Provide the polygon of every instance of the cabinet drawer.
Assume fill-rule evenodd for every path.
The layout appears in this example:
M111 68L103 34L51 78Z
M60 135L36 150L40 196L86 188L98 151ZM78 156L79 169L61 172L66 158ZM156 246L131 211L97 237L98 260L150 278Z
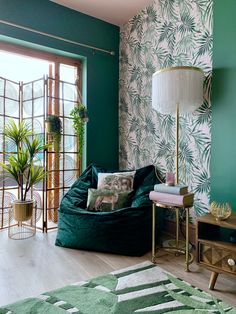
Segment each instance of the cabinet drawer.
M199 249L198 260L199 263L208 266L213 269L217 270L220 272L225 272L229 273L234 274L236 275L236 250L231 250L223 248L222 245L217 246L217 243L213 245L207 243L201 242L198 243L199 246L198 249Z

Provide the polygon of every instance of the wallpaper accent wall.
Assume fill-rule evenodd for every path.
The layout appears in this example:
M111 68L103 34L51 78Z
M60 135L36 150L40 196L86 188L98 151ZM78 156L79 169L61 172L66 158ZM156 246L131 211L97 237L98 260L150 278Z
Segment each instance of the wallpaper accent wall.
M211 108L210 101L212 66L212 10L213 0L156 0L137 15L121 28L120 39L120 102L119 106L120 132L120 167L124 169L136 168L150 164L154 164L163 175L168 171L174 171L175 137L175 118L168 115L162 115L153 110L151 104L151 92L152 74L159 69L172 66L188 65L202 68L206 76L204 84L204 104L194 113L180 117L180 180L188 184L191 190L195 192L195 203L192 217L208 211L210 191L210 174L209 170L211 143Z

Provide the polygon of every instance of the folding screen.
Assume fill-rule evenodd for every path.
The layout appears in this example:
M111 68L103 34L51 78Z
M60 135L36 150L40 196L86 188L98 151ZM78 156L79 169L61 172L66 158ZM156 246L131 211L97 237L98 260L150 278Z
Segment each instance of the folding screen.
M45 131L45 121L48 115L55 115L59 116L62 124L61 142L58 154L52 144L49 149L38 154L38 163L48 171L48 177L42 182L38 183L30 193L29 198L34 198L37 202L37 216L36 220L37 228L47 231L57 226L57 210L61 199L80 173L80 161L78 157L77 144L77 140L70 117L70 111L77 105L77 85L68 82L61 81L46 77L26 83L16 83L0 77L0 161L7 162L8 156L16 151L11 142L4 137L3 130L9 119L14 118L18 124L20 120L24 120L34 133L41 138L42 142L47 143L51 142L52 136ZM11 201L18 197L18 189L17 185L14 181L2 176L0 183L0 230L9 226L8 215Z
M17 124L20 120L20 83L11 81L0 77L0 161L6 163L10 155L16 152L16 148L11 140L5 138L3 134L3 129L10 119L14 119ZM8 227L9 215L8 215L11 204L11 200L12 201L18 198L18 188L15 181L6 177L2 171L0 183L0 229Z

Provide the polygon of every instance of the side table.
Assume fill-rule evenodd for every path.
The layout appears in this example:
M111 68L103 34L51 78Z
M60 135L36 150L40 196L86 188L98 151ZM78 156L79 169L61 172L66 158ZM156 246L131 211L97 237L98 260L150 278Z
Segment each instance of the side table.
M207 214L203 216L197 218L196 240L197 248L197 263L202 266L208 269L212 272L209 284L209 289L213 291L219 273L222 273L236 276L236 243L230 242L230 235L236 228L236 214L234 211L231 216L226 220L221 221L217 221L211 214Z
M189 248L189 210L191 206L172 205L153 201L152 210L152 262L155 263L156 261L156 252L157 254L155 237L156 235L156 211L157 207L159 207L167 209L175 210L176 216L176 247L173 247L176 251L180 253L185 254L185 263L186 269L185 267L186 272L189 272L189 266L192 262L194 258L190 255ZM179 210L183 208L186 212L186 244L185 249L180 248L179 245Z

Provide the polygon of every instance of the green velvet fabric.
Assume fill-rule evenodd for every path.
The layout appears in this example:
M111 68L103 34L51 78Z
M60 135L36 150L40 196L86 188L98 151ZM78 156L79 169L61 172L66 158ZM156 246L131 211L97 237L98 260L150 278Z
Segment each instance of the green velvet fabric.
M114 170L107 169L91 164L81 175L62 199L58 213L59 217L56 245L65 247L104 252L135 256L139 256L151 249L151 219L152 215L151 208L151 202L149 199L149 193L153 188L154 184L159 183L155 173L155 169L152 165L136 170L134 181L134 189L130 207L119 209L112 212L91 212L86 210L87 197L89 188L96 188L98 172L118 172Z

